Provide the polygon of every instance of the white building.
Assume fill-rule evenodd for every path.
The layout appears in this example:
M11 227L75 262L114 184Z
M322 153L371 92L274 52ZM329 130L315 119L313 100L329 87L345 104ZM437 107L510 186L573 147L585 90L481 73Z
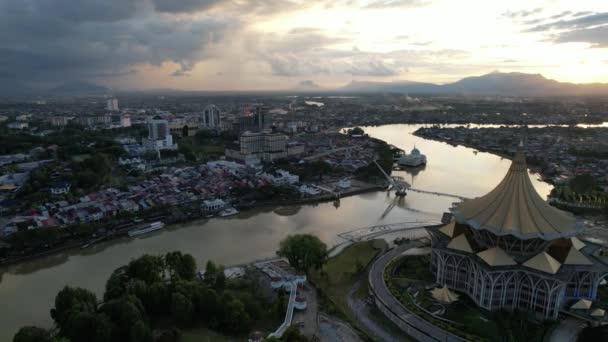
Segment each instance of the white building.
M107 100L106 109L106 110L111 111L119 111L118 102L119 101L115 98L111 98Z
M122 115L120 121L120 126L123 127L131 127L132 123L131 122L131 117L128 115Z
M14 122L7 124L7 127L12 129L16 129L20 130L25 129L29 127L29 124L26 122Z
M144 140L143 144L145 148L153 150L173 149L177 149L177 144L174 144L172 135L170 133L169 128L168 121L159 117L156 117L148 122L148 139Z
M222 210L226 207L226 203L223 200L219 199L215 199L213 200L207 200L203 201L202 208L203 212L207 213L211 213L218 212Z
M299 176L291 174L287 171L280 169L273 173L275 174L263 173L259 176L268 181L269 181L275 185L291 185L295 184L299 182Z
M220 109L216 106L212 104L207 106L204 110L202 114L201 121L203 128L214 129L219 129L221 125L221 113Z

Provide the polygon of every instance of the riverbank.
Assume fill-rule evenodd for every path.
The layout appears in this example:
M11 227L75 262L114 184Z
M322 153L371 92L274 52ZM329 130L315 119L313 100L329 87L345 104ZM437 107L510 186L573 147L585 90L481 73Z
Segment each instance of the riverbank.
M313 204L317 204L334 201L339 201L340 198L345 198L362 194L383 190L385 186L377 185L355 180L353 180L353 187L338 193L325 193L321 195L312 197L280 201L270 201L240 204L234 206L240 211L248 211L257 209L274 208L282 206L287 206ZM106 234L102 236L90 238L91 237L75 240L69 240L66 244L34 254L17 256L17 257L0 260L0 267L14 265L25 262L80 248L88 248L100 243L122 238L128 236L128 231L132 229L137 225L133 222L119 224L119 228L106 228ZM173 225L187 223L206 218L206 215L195 209L200 207L200 200L188 206L175 206L166 209L181 209L183 215L176 217L171 217L169 213L163 213L153 212L148 216L139 217L145 222L164 221L169 228Z

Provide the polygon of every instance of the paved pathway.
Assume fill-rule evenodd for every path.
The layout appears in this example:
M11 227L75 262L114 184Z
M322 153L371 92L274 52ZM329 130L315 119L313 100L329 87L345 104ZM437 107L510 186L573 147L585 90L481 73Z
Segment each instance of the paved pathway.
M560 323L558 327L554 329L550 337L549 342L576 342L579 332L587 325L579 320L568 318Z

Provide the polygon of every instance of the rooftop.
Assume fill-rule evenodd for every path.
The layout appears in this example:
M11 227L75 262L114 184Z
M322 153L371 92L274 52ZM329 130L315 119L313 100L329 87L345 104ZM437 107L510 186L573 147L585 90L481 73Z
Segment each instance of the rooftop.
M453 214L459 222L467 224L477 230L487 230L496 235L512 235L520 239L540 238L546 240L551 240L561 237L569 237L574 235L582 228L582 224L571 214L560 210L550 205L538 195L531 182L527 172L527 167L524 153L519 149L515 156L507 174L497 187L484 196L468 200L455 205L452 209Z

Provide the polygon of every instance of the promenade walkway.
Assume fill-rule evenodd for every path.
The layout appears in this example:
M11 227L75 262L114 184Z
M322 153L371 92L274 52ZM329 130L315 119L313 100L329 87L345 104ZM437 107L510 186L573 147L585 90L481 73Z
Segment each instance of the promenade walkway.
M425 342L448 341L466 341L454 335L446 332L412 313L401 304L390 292L384 280L384 273L386 268L392 260L401 255L409 249L416 247L420 247L422 243L418 241L413 241L403 244L382 255L373 263L369 273L368 280L371 292L376 302L377 307L392 321L405 332L417 340Z
M411 188L412 187L408 188L408 191L412 191L420 193L428 194L446 197L450 197L458 199L463 201L468 199L470 199L465 197L453 194L438 192L423 190L421 189Z

